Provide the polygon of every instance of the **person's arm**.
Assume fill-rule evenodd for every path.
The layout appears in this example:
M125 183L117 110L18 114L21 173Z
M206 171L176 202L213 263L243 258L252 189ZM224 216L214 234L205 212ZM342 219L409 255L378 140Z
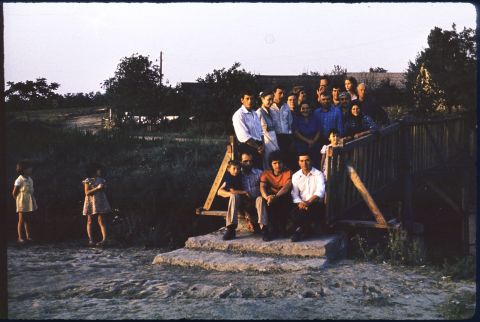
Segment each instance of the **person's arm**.
M309 143L313 142L309 139L305 137L297 130L295 130L294 133L295 137L304 142L307 144L311 144Z
M320 131L318 131L315 135L313 139L312 140L311 146L312 144L312 146L320 139L321 135Z
M229 191L225 190L225 186L226 184L224 181L223 183L217 192L217 195L224 198L229 198L231 195Z
M316 176L317 180L316 184L317 183L315 191L311 198L310 198L305 202L307 205L308 206L317 200L323 198L325 194L325 185L324 176L320 173Z
M91 195L103 188L103 184L100 184L93 188L89 188L92 186L86 182L84 184L84 189L85 195Z
M18 186L14 185L14 187L12 193L13 198L16 199L16 198L20 191L20 186Z
M265 148L263 143L259 143L253 139L250 139L245 142L244 143L252 147L252 148L256 149L259 154L263 153L264 149Z
M291 179L289 179L285 185L276 193L275 198L281 197L282 196L286 194L291 191L292 186Z
M366 130L368 131L363 131L355 134L354 136L355 140L357 138L361 138L359 137L365 136L371 133L372 131L370 130Z

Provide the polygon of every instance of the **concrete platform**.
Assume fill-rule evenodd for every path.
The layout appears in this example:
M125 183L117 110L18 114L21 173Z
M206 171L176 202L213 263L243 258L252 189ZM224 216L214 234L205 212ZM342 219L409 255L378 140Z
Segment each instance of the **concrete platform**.
M339 234L328 235L312 237L296 243L291 242L289 238L275 239L268 242L264 242L259 235L254 235L250 232L241 231L237 231L237 238L227 241L222 240L224 229L222 229L213 233L189 238L186 242L185 248L201 250L208 250L230 252L237 252L281 256L294 256L307 257L326 258L331 259L344 256L346 244L345 236Z
M189 249L184 248L170 252L157 255L152 264L166 264L193 267L191 266L212 270L237 272L246 271L269 272L283 272L305 270L320 270L326 266L327 260L323 258L314 258L306 259L302 258L286 257L259 256L236 253L230 253L214 251L206 251Z

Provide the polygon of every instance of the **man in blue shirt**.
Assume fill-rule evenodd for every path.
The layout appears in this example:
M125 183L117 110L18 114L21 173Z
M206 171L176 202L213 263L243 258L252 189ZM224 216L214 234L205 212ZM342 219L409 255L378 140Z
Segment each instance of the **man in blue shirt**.
M321 137L320 141L321 145L328 144L328 134L331 129L336 129L340 137L344 137L344 132L343 119L341 110L337 107L331 104L331 98L330 94L325 92L321 93L318 89L317 91L319 107L314 112L314 118L320 123L321 127Z

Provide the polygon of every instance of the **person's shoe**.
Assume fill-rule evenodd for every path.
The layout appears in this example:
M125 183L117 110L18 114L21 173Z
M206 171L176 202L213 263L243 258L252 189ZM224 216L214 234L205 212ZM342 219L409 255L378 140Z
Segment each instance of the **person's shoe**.
M234 239L236 234L235 229L231 228L227 228L227 230L223 236L222 239L225 240L229 240Z
M17 242L21 244L26 242L24 241L26 240L19 238L21 239L17 239Z
M294 233L291 237L291 242L297 242L301 240L302 238L302 230L299 228L297 228Z
M96 242L96 246L104 246L106 244L106 240L103 240L97 243Z
M93 240L89 240L88 245L89 246L94 246L95 244Z
M268 226L264 226L262 229L262 240L266 242L271 241L272 239L271 235L270 234L268 228Z

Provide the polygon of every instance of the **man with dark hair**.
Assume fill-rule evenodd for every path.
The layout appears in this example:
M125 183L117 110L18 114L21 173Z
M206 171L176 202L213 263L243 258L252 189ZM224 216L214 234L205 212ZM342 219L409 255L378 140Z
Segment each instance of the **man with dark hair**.
M237 140L239 141L239 148L240 153L247 152L253 156L254 164L256 167L261 168L262 158L265 148L262 137L262 130L260 120L257 115L253 110L253 95L248 91L244 91L240 99L242 106L233 114L232 119L233 125Z
M320 78L318 92L320 92L320 94L328 92L329 78L325 75Z
M341 84L337 82L334 82L332 85L332 105L336 106L336 107L340 108L340 102L339 95L341 91Z
M269 157L269 163L270 169L264 171L261 176L260 181L260 191L263 198L262 201L267 210L269 226L264 226L262 230L263 234L263 240L266 241L271 240L272 236L269 231L269 227L278 237L286 234L287 217L291 206L291 198L290 194L291 186L291 178L292 174L289 169L284 168L281 151L273 151Z
M317 90L318 99L319 107L314 112L314 116L320 124L321 130L321 138L320 140L321 146L328 144L328 132L332 129L336 128L341 138L344 136L343 118L340 109L337 107L332 105L331 102L330 94L326 93L320 93L320 90Z
M277 138L280 150L284 155L288 155L291 151L292 143L292 129L293 115L288 104L284 102L284 90L282 86L277 85L274 89L273 103L270 108L270 112L272 117Z
M369 92L367 92L365 83L361 83L357 85L357 90L358 96L357 100L352 101L352 104L355 103L360 107L362 112L372 118L377 125L385 126L389 124L388 114L386 112L377 102L368 95L365 95Z
M241 154L241 187L244 193L238 193L234 190L228 189L228 182L224 182L216 194L229 200L226 221L227 230L223 236L223 240L229 240L235 238L236 233L235 233L238 223L238 218L239 214L243 214L249 221L252 225L256 225L257 218L260 228L267 225L266 209L262 202L262 198L260 192L260 179L262 171L253 167L253 159L250 153L245 152Z
M301 240L307 236L312 232L312 225L319 219L323 219L324 215L324 205L323 200L325 193L325 185L324 176L321 171L311 166L311 160L309 154L299 154L298 161L300 168L292 177L292 189L291 193L293 201L295 205L291 213L291 217L295 227L295 231L291 238L291 242L296 242Z
M348 92L344 91L339 94L340 105L339 107L342 113L343 119L344 121L350 110L351 102L350 95Z

